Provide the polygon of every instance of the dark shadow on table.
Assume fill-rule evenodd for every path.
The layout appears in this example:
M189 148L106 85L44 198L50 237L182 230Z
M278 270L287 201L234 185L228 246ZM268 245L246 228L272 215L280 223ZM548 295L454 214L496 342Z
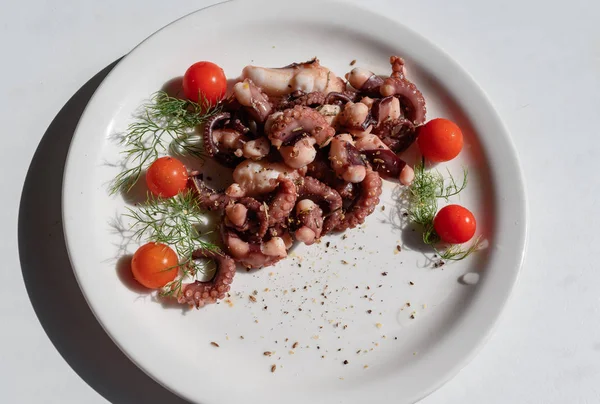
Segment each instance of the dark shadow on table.
M77 124L86 105L96 89L116 64L118 60L106 67L83 85L63 107L47 129L36 151L28 171L20 202L18 226L18 241L22 273L29 297L40 322L51 341L65 360L84 381L111 403L166 403L183 404L188 403L155 382L128 359L105 333L88 306L77 284L67 253L63 232L61 210L62 176L68 149Z

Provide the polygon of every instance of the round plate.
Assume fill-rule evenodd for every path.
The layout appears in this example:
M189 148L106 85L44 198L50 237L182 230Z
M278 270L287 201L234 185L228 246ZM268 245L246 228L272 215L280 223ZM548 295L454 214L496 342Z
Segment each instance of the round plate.
M229 2L191 14L164 28L139 45L113 69L86 108L72 142L65 171L63 216L69 254L78 280L92 310L113 340L135 363L157 381L190 401L212 404L237 402L254 403L349 403L374 402L412 403L434 390L466 364L489 335L515 283L523 257L526 235L526 208L523 182L514 149L506 130L479 86L448 56L417 34L386 18L352 6L320 1L293 2ZM211 60L222 66L229 77L236 77L245 65L279 66L316 57L340 76L350 70L350 61L381 74L390 74L389 55L400 55L407 60L408 74L426 96L429 119L440 115L456 121L465 131L465 147L461 157L437 169L461 177L461 165L469 168L469 185L457 201L471 209L479 220L478 229L490 246L463 261L436 268L434 255L422 246L418 231L402 224L401 187L386 181L381 204L363 227L324 239L319 245L296 247L290 257L273 267L254 272L238 271L229 301L194 311L161 302L127 282L127 257L136 247L128 238L124 209L139 200L139 195L109 197L107 184L119 171L120 150L113 136L124 130L146 99L197 60ZM210 175L212 167L204 167L205 177Z

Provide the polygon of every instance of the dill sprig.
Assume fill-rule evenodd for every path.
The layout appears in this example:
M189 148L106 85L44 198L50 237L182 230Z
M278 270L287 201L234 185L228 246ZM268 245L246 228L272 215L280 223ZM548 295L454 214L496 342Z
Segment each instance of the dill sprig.
M434 247L436 252L442 260L449 260L458 261L463 259L467 257L471 254L479 249L481 245L481 236L478 236L474 242L465 250L459 245L453 245L449 246L446 250L440 251Z
M409 219L415 223L421 225L423 229L423 242L428 245L432 246L441 259L446 260L462 260L479 249L480 243L480 237L467 249L464 251L460 245L451 245L443 251L438 250L436 246L441 240L439 236L435 231L433 224L434 219L438 211L438 199L444 199L448 201L450 197L456 196L466 188L468 181L468 172L466 168L463 168L463 178L460 186L449 171L447 179L438 171L426 171L424 157L421 162L414 167L415 176L413 181L409 188L409 207L408 209Z
M211 117L220 112L220 105L213 106L204 98L198 103L173 97L162 90L153 95L149 102L142 106L142 112L136 117L136 121L129 126L121 138L121 143L126 149L122 152L124 159L122 165L127 167L115 177L111 184L110 194L114 194L120 190L127 192L132 188L139 179L144 169L157 159L161 153L169 151L175 154L184 155L190 155L201 159L205 158L199 137L195 131L195 127L205 122Z
M195 278L198 273L207 273L211 268L193 258L194 251L200 248L219 251L218 246L200 239L204 235L198 229L198 225L204 222L204 213L200 208L192 190L188 190L171 198L164 199L149 195L146 203L135 208L129 208L125 215L134 221L131 226L134 231L133 237L137 240L145 240L169 245L174 248L179 258L179 265L183 275L166 286L163 295L178 294L184 278L191 276Z

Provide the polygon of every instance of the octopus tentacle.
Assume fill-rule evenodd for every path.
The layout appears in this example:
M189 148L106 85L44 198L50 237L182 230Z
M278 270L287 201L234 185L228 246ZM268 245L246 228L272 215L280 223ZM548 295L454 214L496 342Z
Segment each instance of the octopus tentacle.
M255 121L262 124L272 112L273 108L268 96L264 93L262 89L254 84L251 79L246 79L241 82L236 83L233 88L233 95L237 100L248 112Z
M326 234L335 228L341 220L342 214L341 210L342 206L342 199L338 192L316 179L308 176L300 179L298 190L298 199L309 199L318 204L325 204L328 208L327 216L324 221L322 232L322 235Z
M370 150L364 150L363 153L371 163L376 171L384 178L399 178L400 174L406 165L406 163L401 159L390 149L374 149Z
M281 96L297 91L311 92L316 91L327 93L335 91L342 91L345 87L345 82L326 67L320 65L319 60L315 58L307 62L291 64L282 68L268 68L253 66L246 66L242 72L242 77L251 79L270 96Z
M409 185L414 177L414 173L410 175L413 170L396 154L388 148L388 147L380 138L373 134L370 134L357 140L356 145L357 149L361 151L373 165L378 173L387 178L398 178L403 185Z
M349 228L353 228L363 223L367 217L372 213L379 202L379 197L382 192L382 181L377 171L369 170L366 175L365 179L360 184L360 194L346 212L342 220L336 225L336 230L343 231Z
M377 125L375 126L380 126L381 124L390 120L394 120L398 119L402 116L402 112L398 98L393 96L389 96L382 99L375 100L372 105L371 112L373 119Z
M297 203L295 220L292 219L295 229L294 235L296 239L308 245L312 244L321 237L324 219L322 209L310 199L303 199Z
M402 108L406 117L418 125L425 123L426 113L426 109L425 100L422 94L412 82L408 81L405 77L405 68L403 59L393 55L390 59L393 71L391 76L384 81L380 88L381 95L385 97L393 95L400 98Z
M305 93L302 91L298 91L291 94L288 98L284 98L276 107L277 110L283 110L291 108L295 106L304 106L314 108L324 104L326 99L325 95L321 92L315 91L309 93Z
M247 268L260 268L272 265L287 256L287 250L291 245L288 233L278 233L278 236L271 236L268 240L256 242L251 242L243 240L235 231L225 226L221 226L221 234L223 242L234 259Z
M386 145L395 153L401 153L408 149L413 144L417 137L418 133L412 122L406 119L401 118L399 119L389 120L384 122L374 129L372 133L380 138L383 142Z
M366 172L366 164L362 159L359 152L354 145L354 142L351 135L347 134L340 134L335 136L331 143L329 154L329 158L332 167L338 176L345 181L355 183L359 183L365 178Z
M357 67L347 74L346 73L346 78L349 82L351 86L358 90L362 94L371 97L380 97L380 88L384 81L385 80L374 73L364 68Z
M229 290L236 271L235 261L230 257L224 253L206 249L198 249L193 254L193 259L210 259L215 261L217 267L216 272L212 280L205 282L196 281L192 283L184 285L182 289L182 293L178 296L179 303L189 304L199 308L207 304L214 303L218 300L224 298Z
M308 107L296 106L293 108L285 110L270 122L267 130L267 134L273 146L280 147L285 144L292 144L305 133L314 138L319 147L323 147L328 144L331 139L335 134L335 130L330 126L322 115L317 111Z
M225 193L217 191L211 188L202 181L199 176L190 177L191 186L192 185L196 192L199 206L203 209L211 211L224 211L230 204L234 203L235 199Z
M294 208L298 196L297 192L297 188L295 184L292 180L283 178L281 181L272 200L268 206L268 226L271 227L277 224L284 222Z
M209 156L214 158L225 166L232 167L240 162L241 150L238 156L234 153L221 151L215 138L215 133L220 140L226 137L233 138L237 138L234 140L230 140L230 142L236 143L240 142L239 147L243 147L245 140L243 135L249 130L241 125L245 130L240 131L235 128L240 128L241 122L234 120L235 124L234 128L225 130L216 128L220 125L224 124L231 120L231 114L228 112L223 112L210 118L208 122L204 125L203 142L204 148Z
M253 240L259 240L263 238L267 232L269 225L269 221L267 215L265 206L260 202L253 198L249 197L244 197L232 205L228 206L225 210L227 221L226 219L225 224L241 232L246 233L249 238Z
M226 193L240 197L245 196L255 196L265 194L275 190L283 178L287 178L293 180L297 179L302 175L300 170L293 169L280 162L271 162L264 160L257 161L247 160L238 165L233 172L234 183L228 187Z
M325 153L319 153L317 157L307 168L307 175L320 181L332 188L337 192L338 192L343 199L353 199L355 192L355 184L338 178L334 171L333 171L327 156Z
M349 102L355 102L357 98L358 93L354 91L346 91L342 92L330 92L325 98L322 104L337 105L341 105L345 104Z

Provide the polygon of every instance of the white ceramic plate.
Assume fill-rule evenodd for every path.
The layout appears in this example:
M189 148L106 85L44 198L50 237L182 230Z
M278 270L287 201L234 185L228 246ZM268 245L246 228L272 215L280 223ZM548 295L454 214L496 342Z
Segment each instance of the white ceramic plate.
M386 18L352 6L319 1L271 2L231 2L202 10L172 23L143 42L116 66L92 98L80 122L69 153L64 184L64 225L71 260L81 287L95 315L118 346L142 369L163 385L191 401L207 404L230 403L350 403L379 402L412 403L434 390L466 364L489 335L515 283L523 257L526 235L526 205L521 173L509 136L481 89L449 56L415 33ZM119 170L110 164L119 161L118 150L110 136L125 129L137 108L153 93L197 60L211 60L222 66L229 78L237 76L245 65L279 66L317 56L339 76L348 71L351 60L382 75L389 72L388 56L401 55L407 60L409 75L427 97L429 119L440 115L454 120L462 126L467 142L460 157L447 166L456 175L465 164L470 170L470 184L459 201L473 210L479 222L479 230L489 241L489 248L461 262L435 269L419 249L418 233L398 228L399 211L392 195L399 190L394 183L386 183L381 205L362 229L347 232L348 238L328 237L318 246L298 246L291 257L276 266L252 273L239 272L233 286L232 307L226 303L191 311L159 304L150 296L127 286L118 273L120 253L135 251L109 225L129 204L121 197L109 197L106 186ZM247 296L257 289L257 303L251 303Z

